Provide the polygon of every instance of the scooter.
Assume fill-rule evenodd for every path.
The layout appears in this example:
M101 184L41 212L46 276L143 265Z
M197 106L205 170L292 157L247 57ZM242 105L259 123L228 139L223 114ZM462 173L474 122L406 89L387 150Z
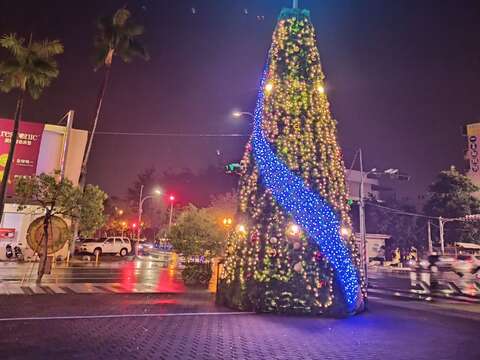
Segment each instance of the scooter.
M24 256L20 247L19 246L15 246L14 248L14 252L15 256L19 261L23 261L24 260Z
M6 251L6 256L8 259L13 258L11 257L15 254L13 254L13 250L11 244L7 244L5 249Z

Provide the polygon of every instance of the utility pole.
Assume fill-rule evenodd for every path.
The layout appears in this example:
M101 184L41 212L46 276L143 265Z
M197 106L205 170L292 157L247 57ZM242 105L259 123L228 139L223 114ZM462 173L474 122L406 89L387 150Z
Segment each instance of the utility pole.
M170 230L172 225L173 215L173 205L175 199L173 195L171 195L169 199L170 199L170 208L169 221L168 230Z
M364 177L363 162L363 158L362 149L358 149L359 153L360 175L361 179L360 180L359 209L360 231L361 248L362 252L363 266L365 281L366 286L368 287L368 264L367 251L366 228L365 213L364 190Z
M445 219L441 217L438 218L439 222L440 242L441 250L441 254L444 255L444 226L446 219Z
M141 231L141 227L142 211L143 201L142 196L143 198L143 193L144 185L142 184L140 188L139 202L138 213L137 235L137 245L135 249L135 255L138 256L138 250L140 239Z
M428 250L430 254L433 252L433 247L431 233L431 222L429 218L427 225L428 239Z
M75 114L74 110L69 110L66 115L67 117L67 121L64 138L63 139L63 148L61 156L60 165L60 176L62 180L65 178L65 174L67 162L68 149L70 141L71 135L71 131L73 124L74 114Z

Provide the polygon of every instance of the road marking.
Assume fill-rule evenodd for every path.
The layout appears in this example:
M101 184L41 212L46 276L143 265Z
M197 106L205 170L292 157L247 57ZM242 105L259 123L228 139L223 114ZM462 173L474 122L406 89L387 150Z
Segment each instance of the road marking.
M78 293L104 293L106 292L102 290L98 288L97 288L91 284L69 284L67 287L71 289L73 292Z
M145 317L165 317L188 316L204 316L239 315L250 315L257 314L254 312L202 312L198 313L153 313L149 314L144 313L136 314L121 314L101 315L59 316L28 317L0 318L0 322L28 321L49 320L76 320L101 319L122 318Z

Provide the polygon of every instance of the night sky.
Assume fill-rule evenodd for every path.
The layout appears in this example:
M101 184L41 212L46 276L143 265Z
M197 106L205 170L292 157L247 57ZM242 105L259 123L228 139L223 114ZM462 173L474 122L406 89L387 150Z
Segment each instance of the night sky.
M60 39L64 44L66 53L59 58L61 74L39 101L27 100L24 120L56 123L69 108L76 110L75 128L89 129L102 74L92 72L92 41L97 17L111 13L126 3L147 29L143 39L151 55L149 63L138 60L126 66L115 58L111 80L99 125L99 131L166 133L249 133L249 120L232 120L229 115L233 109L253 111L258 80L267 54L276 20L281 8L290 4L287 0L142 0L24 1L0 0L0 33L16 32L27 36L31 31L35 39ZM480 120L479 94L480 74L480 5L479 1L445 0L300 0L300 6L310 9L315 27L333 113L339 124L339 136L348 164L356 148L362 147L367 167L387 168L396 167L412 176L411 182L397 184L398 193L415 198L424 191L437 172L453 164L462 169L465 143L460 131L464 124ZM216 150L221 149L223 162L241 159L246 138L187 138L99 135L95 140L89 167L88 181L99 185L110 194L122 196L139 171L152 166L159 170L189 168L196 171L219 162ZM15 95L0 94L0 117L12 117L15 106Z

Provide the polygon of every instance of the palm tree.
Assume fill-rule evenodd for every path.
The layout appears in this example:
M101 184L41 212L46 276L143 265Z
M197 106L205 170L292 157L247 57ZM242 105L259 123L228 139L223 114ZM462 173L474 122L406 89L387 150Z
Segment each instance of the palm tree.
M87 165L103 102L109 80L112 63L115 56L119 56L124 62L129 63L136 57L140 57L148 61L149 56L145 48L137 38L144 33L144 27L134 22L131 17L131 13L126 8L122 8L116 11L114 15L100 18L97 24L98 32L94 40L96 52L95 57L95 71L104 66L104 78L97 99L96 108L89 139L82 166L79 184L82 189L84 188L87 174Z
M34 99L38 99L44 89L50 85L53 79L57 78L59 73L57 62L54 60L55 56L63 53L63 45L57 40L50 41L46 40L39 42L33 42L31 35L27 45L25 38L17 37L16 33L15 34L5 35L0 39L0 46L4 48L10 53L10 57L6 60L0 63L0 90L6 92L16 89L20 91L18 96L14 118L14 124L8 156L0 186L0 221L2 218L4 210L5 196L17 139L20 121L22 117L23 107L25 95L28 94Z

